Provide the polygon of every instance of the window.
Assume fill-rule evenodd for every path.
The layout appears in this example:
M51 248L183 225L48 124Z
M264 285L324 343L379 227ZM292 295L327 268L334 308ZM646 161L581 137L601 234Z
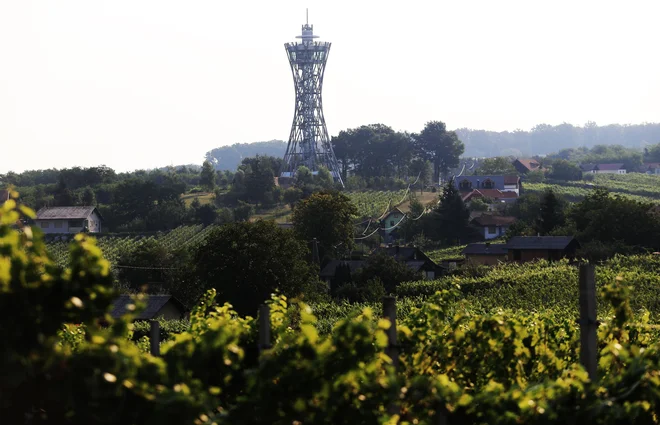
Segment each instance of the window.
M71 228L82 228L83 226L83 220L69 220L68 223L68 227Z
M54 227L57 228L62 228L62 221L58 220L54 222Z
M492 180L488 179L486 180L485 180L483 184L483 188L487 189L491 189L494 188L494 183Z
M394 226L395 224L394 220L391 220L390 222L390 226Z
M44 229L47 228L49 228L49 225L50 223L46 221L41 221L40 223L40 227Z
M497 229L496 226L488 226L488 233L491 234L495 234L497 233Z
M513 257L514 261L520 261L521 259L521 251L519 250L514 250L513 253Z
M463 180L459 185L459 189L462 190L470 190L472 186L471 182L467 180Z

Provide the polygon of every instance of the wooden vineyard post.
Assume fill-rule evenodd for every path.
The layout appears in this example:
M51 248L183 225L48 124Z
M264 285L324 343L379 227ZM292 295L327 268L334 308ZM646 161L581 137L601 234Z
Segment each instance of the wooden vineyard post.
M160 356L160 323L156 320L150 320L150 351L151 355L158 357Z
M580 327L580 361L588 373L589 377L592 382L596 381L597 377L597 329L598 325L596 303L595 267L591 264L581 264L579 268L579 297L580 317L579 321Z
M259 353L263 353L264 350L271 348L270 339L271 341L270 330L270 310L268 305L264 304L259 306L258 335L258 343Z

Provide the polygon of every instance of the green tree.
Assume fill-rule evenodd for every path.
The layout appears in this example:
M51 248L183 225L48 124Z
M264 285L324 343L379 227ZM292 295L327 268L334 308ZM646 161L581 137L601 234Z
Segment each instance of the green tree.
M644 154L643 158L644 162L660 162L660 143L648 146L644 149Z
M415 137L415 142L419 153L425 158L431 161L434 167L434 181L438 181L440 177L445 177L449 170L458 166L460 157L464 152L465 148L463 143L459 139L455 132L446 130L446 126L443 122L437 121L430 121L425 126L421 133Z
M96 203L96 198L95 194L93 190L90 186L86 186L83 192L82 199L82 201L83 205L88 206L95 206L97 202Z
M566 160L560 159L553 161L550 176L552 179L569 181L574 180L582 180L582 172L580 168L575 164Z
M276 291L290 297L299 295L302 288L315 278L313 267L304 259L308 254L308 249L305 243L297 239L292 232L280 228L273 222L260 220L255 222L232 223L213 229L205 240L194 252L195 275L204 288L215 288L221 301L231 303L239 313L255 316L259 305L267 300Z
M248 203L242 202L244 201L239 201L238 206L234 208L233 212L234 220L240 222L247 222L254 213L254 207Z
M535 225L535 230L542 235L548 235L555 229L565 224L564 204L557 196L552 189L547 189L541 197L539 207L539 213Z
M293 212L293 222L296 233L303 241L311 241L314 237L319 241L321 250L324 255L335 255L339 252L350 252L354 246L354 231L353 220L357 213L357 209L348 197L338 192L319 192L313 194L308 198L299 202Z
M272 192L275 187L274 175L274 171L272 167L272 162L266 157L257 156L254 158L250 158L249 167L246 168L245 181L247 200L257 203L266 203L270 200L272 203ZM270 196L266 194L271 193Z
M575 228L578 239L582 243L597 241L608 244L619 243L633 247L660 250L660 217L655 206L649 203L641 202L616 195L612 196L606 189L599 188L571 208L567 214L570 222Z
M116 262L117 270L116 278L124 287L136 292L142 292L155 294L164 293L171 294L187 306L193 306L204 291L194 280L192 274L191 251L181 247L167 247L157 240L147 239L142 242L131 246L120 255Z
M460 193L454 184L454 180L450 179L444 186L440 197L440 201L436 208L429 214L424 216L426 233L438 240L448 244L454 245L463 240L473 237L475 231L469 226L470 214L469 210L462 199Z
M184 202L180 199L171 199L161 201L147 214L146 221L146 228L149 231L164 230L169 230L182 225L186 216L186 208Z
M195 215L196 221L206 226L212 224L217 220L218 214L216 210L213 205L209 204L205 204L195 209Z
M318 172L314 179L315 183L322 188L327 190L332 189L334 185L334 181L332 176L330 172L327 168L323 167L319 167Z
M289 187L284 191L283 198L285 203L286 203L293 209L296 203L302 198L303 194L302 190L296 187Z
M200 185L208 192L212 192L215 187L215 182L216 174L213 165L208 161L204 161L201 171L200 176Z
M313 184L314 179L311 171L308 167L304 166L300 166L296 171L295 175L294 186L304 191L307 188Z
M428 161L420 158L415 158L417 159L412 160L409 167L410 177L416 180L419 176L419 180L415 186L420 188L420 192L423 192L424 187L425 187L432 181L433 173L433 168L432 164ZM411 183L415 181L413 180Z
M354 279L360 285L366 285L370 281L377 279L381 282L387 293L393 293L396 289L397 285L403 282L420 280L422 278L421 273L416 272L403 262L399 262L393 257L382 251L378 251L368 257L363 268L358 271Z
M474 174L477 175L516 175L518 174L509 157L496 157L494 158L487 158L481 162L478 168Z

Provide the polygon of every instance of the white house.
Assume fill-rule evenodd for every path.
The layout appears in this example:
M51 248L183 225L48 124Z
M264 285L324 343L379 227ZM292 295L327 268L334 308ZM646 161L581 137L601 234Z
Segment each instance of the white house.
M482 229L483 235L485 240L493 239L499 237L504 236L510 225L516 221L515 217L491 215L489 214L484 214L471 220L472 224Z
M35 221L36 225L45 233L49 234L56 233L54 234L65 233L72 234L79 233L85 230L91 233L97 233L101 232L103 219L96 207L91 206L85 207L77 207L46 207L39 210Z
M625 168L623 163L615 163L611 164L584 164L580 165L581 170L585 173L602 174L626 174L627 170Z
M614 164L597 164L595 171L598 174L626 174L627 170L624 167L624 163L618 163Z
M643 171L647 174L653 174L657 175L660 174L660 163L648 162L643 164Z

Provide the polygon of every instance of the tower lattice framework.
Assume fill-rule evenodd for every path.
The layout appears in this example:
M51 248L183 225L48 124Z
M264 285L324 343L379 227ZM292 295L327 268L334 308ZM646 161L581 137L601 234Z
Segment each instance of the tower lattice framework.
M284 158L281 177L293 177L299 166L307 166L315 175L321 166L326 167L336 181L343 185L338 163L330 142L325 122L322 106L322 90L325 67L331 44L327 42L314 41L318 36L313 35L313 26L306 23L302 28L302 35L296 36L302 41L291 43L286 43L285 46L293 76L296 97L295 104L295 111L287 148Z

